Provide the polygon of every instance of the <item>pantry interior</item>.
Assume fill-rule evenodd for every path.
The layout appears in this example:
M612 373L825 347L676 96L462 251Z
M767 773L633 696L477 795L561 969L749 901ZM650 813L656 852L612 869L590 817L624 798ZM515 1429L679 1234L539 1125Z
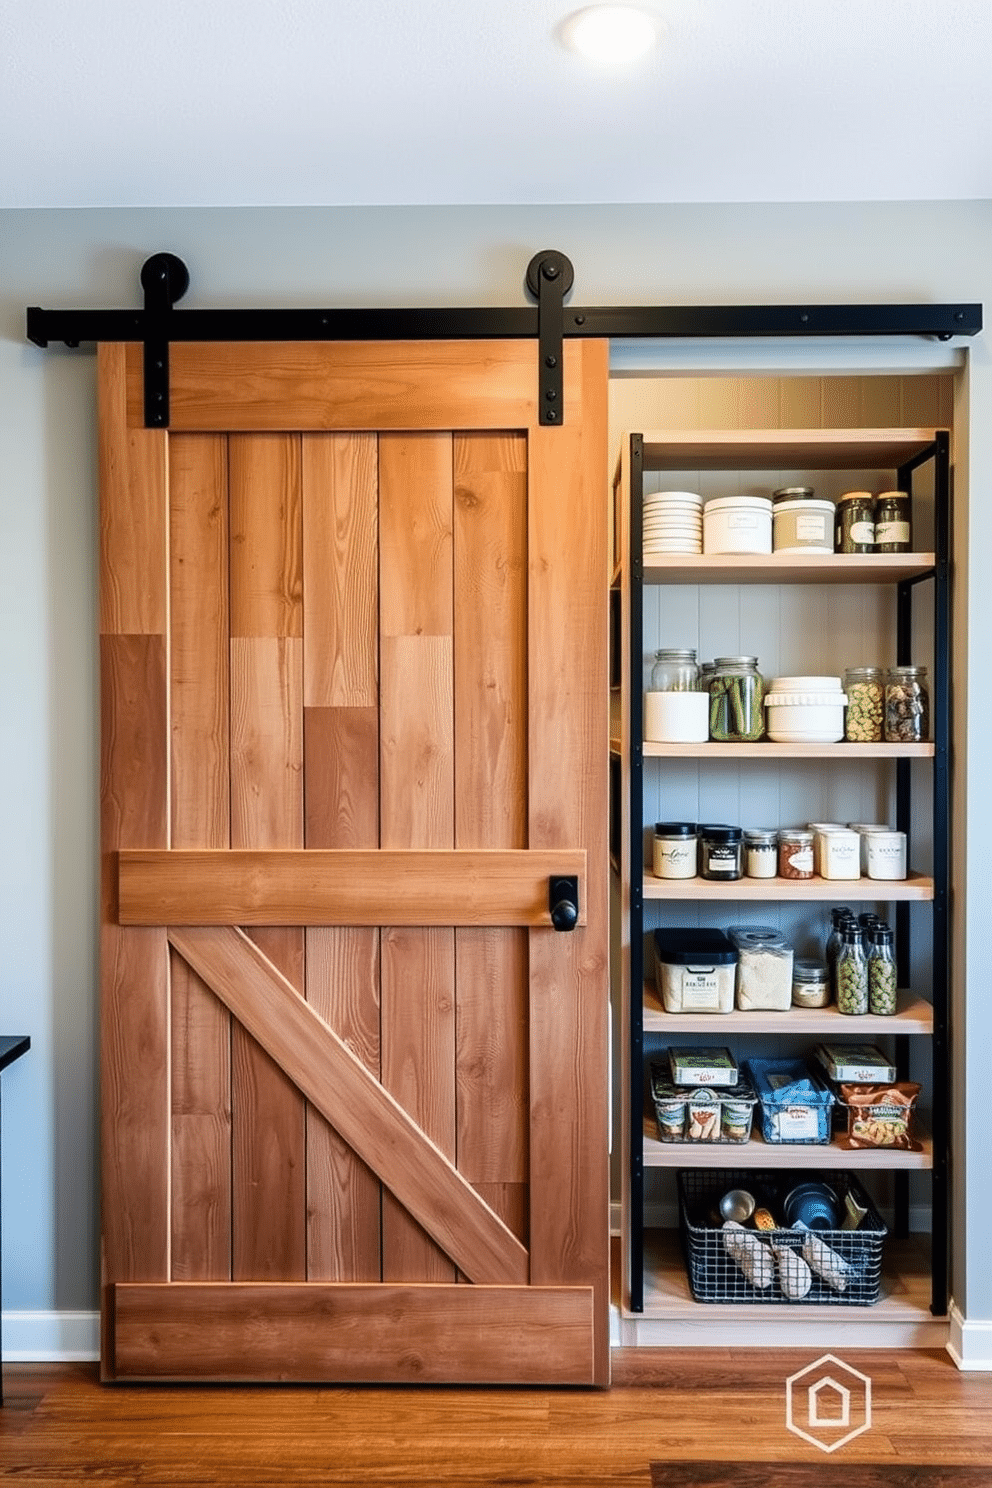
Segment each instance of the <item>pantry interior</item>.
M692 1145L659 1159L645 1156L629 1108L633 1052L627 998L633 999L624 935L630 916L617 819L613 823L614 870L611 885L614 1069L612 1192L621 1196L618 1217L623 1255L617 1340L626 1345L941 1346L949 1337L945 1308L930 1310L944 1286L932 1287L931 1228L934 1211L942 1224L944 1206L932 1202L932 1147L899 1171L869 1164L857 1174L888 1228L880 1296L871 1307L713 1305L693 1300L678 1239L679 1213L676 1164L693 1169ZM855 371L853 357L845 370L781 369L688 376L644 372L610 378L610 450L614 459L631 432L670 431L948 430L951 434L951 536L964 530L964 493L953 482L955 411L963 406L961 379L949 354L941 365ZM842 676L847 668L896 662L896 587L888 583L734 583L730 574L720 584L644 583L641 641L631 636L630 689L644 688L657 647L694 647L701 661L720 655L753 655L764 677L790 675ZM888 760L753 757L644 759L642 821L628 823L633 845L643 835L646 875L650 877L650 832L654 820L727 822L749 827L795 826L811 821L895 821L896 766ZM653 977L649 936L658 927L768 926L782 932L799 956L823 954L831 906L848 903L840 881L829 898L777 902L698 897L644 898L644 978ZM696 489L704 496L765 495L782 486L806 484L832 500L849 489L883 490L892 483L877 469L692 469L645 470L644 490ZM731 1037L715 1016L712 1031L667 1036L662 1012L644 1021L643 1059L664 1055L668 1045L730 1046L736 1058L807 1055L820 1038L782 1030L783 1019L754 1020L754 1033L735 1018ZM932 871L933 765L922 759L910 769L910 867ZM929 1130L933 1119L932 1022L924 1005L914 1036L899 1039L908 1076L923 1087L919 1103L920 1129ZM932 977L932 904L909 905L909 981L915 997L927 1005ZM933 579L917 584L912 616L912 660L933 675L934 620ZM621 717L625 702L617 659L611 673L611 782L617 818L628 786ZM924 466L913 480L913 550L934 550L933 469ZM890 1054L896 1046L896 1034L864 1035L854 1017L830 1035L838 1041L878 1042ZM622 651L624 616L618 603L612 618L614 652ZM643 1155L643 1195L630 1173ZM860 901L853 908L888 911L883 893L872 906ZM733 1170L733 1150L718 1159ZM643 1293L639 1270L643 1242Z

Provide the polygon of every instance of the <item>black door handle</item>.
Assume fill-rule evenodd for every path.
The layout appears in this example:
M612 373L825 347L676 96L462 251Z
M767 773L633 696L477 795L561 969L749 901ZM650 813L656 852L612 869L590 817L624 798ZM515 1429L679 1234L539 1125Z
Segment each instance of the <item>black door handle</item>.
M577 924L579 915L578 896L578 878L574 876L551 876L549 880L549 911L553 927L558 931L564 932L573 930Z

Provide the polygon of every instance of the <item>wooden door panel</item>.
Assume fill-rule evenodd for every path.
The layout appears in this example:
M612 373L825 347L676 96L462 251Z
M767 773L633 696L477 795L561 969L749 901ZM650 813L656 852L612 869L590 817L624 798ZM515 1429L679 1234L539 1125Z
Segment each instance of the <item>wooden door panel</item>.
M131 1379L273 1380L300 1383L331 1379L365 1385L370 1379L399 1383L538 1384L546 1382L551 1359L559 1384L585 1387L599 1382L591 1366L594 1295L591 1287L371 1286L301 1286L191 1285L169 1288L128 1284L115 1288L119 1361L122 1374Z
M242 931L222 929L175 929L169 932L169 941L229 1008L237 1020L376 1173L405 1208L474 1281L521 1285L527 1278L528 1255L403 1107L320 1019L291 984Z
M535 346L526 343L172 347L169 434L140 429L140 348L101 350L104 1004L105 1035L105 1372L109 1377L410 1378L607 1382L608 1208L606 1145L606 362L604 346L565 346L565 429L537 427ZM550 928L548 878L577 877L581 920L570 936ZM248 1309L259 1308L267 1343L250 1359Z

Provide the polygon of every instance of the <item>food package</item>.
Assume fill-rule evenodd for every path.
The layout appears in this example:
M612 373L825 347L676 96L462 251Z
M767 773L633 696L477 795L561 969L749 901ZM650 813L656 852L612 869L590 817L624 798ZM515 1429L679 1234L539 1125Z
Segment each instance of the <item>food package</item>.
M805 1227L795 1226L803 1229L802 1255L809 1267L833 1290L839 1293L846 1292L848 1285L848 1276L851 1269L850 1263L836 1251L829 1246L813 1231Z
M803 1256L787 1244L773 1244L771 1248L774 1253L778 1268L780 1286L783 1294L788 1300L799 1301L807 1296L812 1286L812 1271Z
M749 1282L760 1290L765 1290L772 1285L775 1275L775 1264L770 1248L756 1236L735 1221L726 1221L723 1227L723 1241L726 1252L738 1265Z
M911 1082L896 1082L887 1084L842 1084L841 1098L848 1112L848 1130L837 1138L839 1145L851 1148L881 1148L922 1151L922 1144L913 1137L911 1129L915 1104L921 1089L919 1084Z
M738 1083L739 1077L738 1065L729 1048L706 1048L694 1047L671 1047L668 1052L672 1081L678 1086L733 1086Z
M792 1003L793 950L779 930L764 926L730 926L727 931L728 939L737 951L735 990L736 1008L745 1011L788 1011Z

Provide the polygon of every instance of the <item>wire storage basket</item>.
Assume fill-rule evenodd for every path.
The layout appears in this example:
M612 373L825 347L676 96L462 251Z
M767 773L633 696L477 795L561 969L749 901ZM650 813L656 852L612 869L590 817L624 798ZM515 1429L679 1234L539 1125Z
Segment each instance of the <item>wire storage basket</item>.
M888 1230L867 1194L851 1173L836 1171L797 1173L731 1169L681 1170L677 1173L681 1235L691 1292L696 1302L828 1306L870 1306L879 1299L883 1249ZM811 1177L828 1185L843 1204L849 1196L864 1213L856 1229L825 1229L779 1228L764 1230L724 1229L719 1210L720 1199L732 1189L784 1193Z

